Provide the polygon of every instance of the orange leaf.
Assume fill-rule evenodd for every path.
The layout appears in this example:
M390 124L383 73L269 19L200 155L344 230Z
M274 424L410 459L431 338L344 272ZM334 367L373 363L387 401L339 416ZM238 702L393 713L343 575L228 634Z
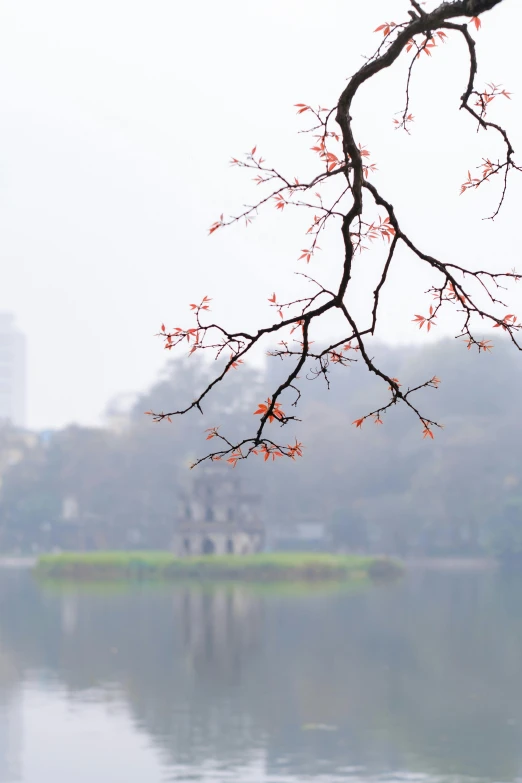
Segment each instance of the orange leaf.
M356 425L356 428L361 428L364 421L364 417L363 417L352 422L352 424Z
M237 369L238 366L244 363L242 359L235 359L234 361L234 355L231 355L230 359L231 361L230 367L233 369Z

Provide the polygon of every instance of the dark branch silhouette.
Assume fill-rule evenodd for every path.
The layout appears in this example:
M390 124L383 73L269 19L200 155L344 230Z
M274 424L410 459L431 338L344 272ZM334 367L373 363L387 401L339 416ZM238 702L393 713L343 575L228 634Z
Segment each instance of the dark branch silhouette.
M381 425L383 414L401 402L419 419L424 437L434 438L433 430L441 425L419 409L412 399L420 388L436 388L440 381L434 376L414 388L407 388L381 370L367 350L366 338L375 336L381 295L400 242L436 273L437 281L430 290L435 300L427 313L413 318L420 328L432 329L443 307L453 305L462 316L462 327L457 337L464 337L468 347L486 352L491 349L491 342L475 336L476 322L487 322L504 330L519 350L518 333L522 325L514 314L503 315L504 302L498 297L508 282L521 279L514 270L498 273L473 269L430 255L412 241L387 194L382 193L370 182L375 165L370 162L368 151L358 142L353 127L352 104L363 84L394 64L403 53L412 57L407 75L405 107L394 121L397 129L408 131L412 120L410 83L415 64L423 54L428 55L451 34L460 35L469 55L469 73L465 74L460 108L469 114L479 130L498 132L506 149L503 161L483 160L477 178L469 173L460 193L475 189L499 173L503 184L491 220L495 218L504 203L510 172L521 169L514 162L514 150L506 130L487 117L492 102L499 97L510 98L509 93L493 83L481 91L476 88L477 61L476 46L468 26L481 27L480 16L504 0L464 0L444 2L431 12L424 9L421 4L412 0L408 22L383 24L375 30L384 36L377 52L350 78L334 109L296 104L299 114L314 119L310 129L321 167L319 174L304 183L269 166L255 148L242 159L232 158L232 165L255 172L256 183L268 192L236 215L221 218L210 227L210 233L239 222L250 223L262 207L271 204L281 211L294 207L313 211L308 244L299 257L308 263L319 249L318 239L336 219L340 223L345 255L339 262L338 285L331 291L311 276L303 275L312 287L310 296L281 304L275 294L268 300L278 313L275 321L253 333L229 331L218 324L205 322L210 306L208 297L191 306L195 316L195 326L168 330L163 326L161 333L168 351L187 342L191 353L210 349L225 360L212 381L186 407L166 413L149 411L156 422L187 413L193 409L201 411L206 398L231 369L236 369L251 350L265 338L284 335L277 347L268 354L291 363L288 375L255 412L260 418L253 434L235 443L216 428L209 429L207 439L220 446L196 461L226 459L233 465L255 453L266 459L302 456L301 443L284 444L279 437L268 435L269 428L282 427L298 418L283 411L283 406L297 407L300 397L298 382L304 370L308 377L323 377L328 385L331 364L346 366L357 360L383 381L390 396L384 404L353 422L359 428L367 418ZM346 303L357 255L379 238L389 245L366 324L356 320ZM346 329L335 343L320 350L311 347L310 332L312 323L334 311L344 319ZM378 219L370 222L365 217L365 200L384 211ZM333 196L325 191L338 183L338 192ZM485 296L486 305L480 304L479 295Z

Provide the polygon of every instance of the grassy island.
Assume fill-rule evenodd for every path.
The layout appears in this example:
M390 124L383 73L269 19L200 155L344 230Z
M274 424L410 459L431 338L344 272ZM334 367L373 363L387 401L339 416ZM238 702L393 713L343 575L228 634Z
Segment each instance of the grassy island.
M48 578L81 581L144 580L178 580L185 579L217 581L283 582L287 581L314 582L332 580L342 581L370 579L374 580L389 579L399 576L402 570L399 564L389 559L354 555L337 555L322 553L265 553L243 556L210 556L179 558L167 552L107 552L65 553L40 556L36 566L37 574Z

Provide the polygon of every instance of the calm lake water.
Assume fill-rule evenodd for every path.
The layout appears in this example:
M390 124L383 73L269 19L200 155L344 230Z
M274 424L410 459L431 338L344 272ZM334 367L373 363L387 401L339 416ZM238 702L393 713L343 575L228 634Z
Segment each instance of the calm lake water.
M491 573L411 573L401 584L359 591L285 592L238 587L63 588L38 586L27 572L4 571L0 573L0 781L30 783L157 783L164 781L279 783L357 781L511 781L522 778L522 583Z

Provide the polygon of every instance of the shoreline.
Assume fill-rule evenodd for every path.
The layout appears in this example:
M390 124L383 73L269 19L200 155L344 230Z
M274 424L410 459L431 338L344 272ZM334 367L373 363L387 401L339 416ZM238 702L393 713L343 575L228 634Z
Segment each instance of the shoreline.
M474 558L452 557L434 557L430 558L417 558L405 559L402 561L407 569L424 570L469 571L477 571L494 570L499 567L499 562L493 558Z

